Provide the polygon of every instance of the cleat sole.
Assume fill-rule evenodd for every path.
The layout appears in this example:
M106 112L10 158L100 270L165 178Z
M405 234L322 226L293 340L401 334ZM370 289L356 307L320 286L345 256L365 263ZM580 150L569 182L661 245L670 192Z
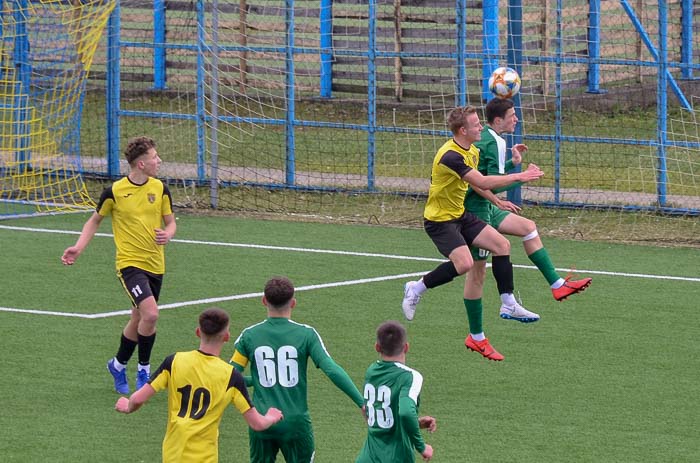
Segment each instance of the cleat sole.
M479 352L470 348L467 349L473 352L479 353L482 357L487 359L488 360L498 362L504 360L502 359L495 359L490 357L484 356Z
M502 319L512 320L517 321L523 323L532 323L536 322L540 319L538 318L533 318L529 317L523 318L513 317L507 314L499 314Z

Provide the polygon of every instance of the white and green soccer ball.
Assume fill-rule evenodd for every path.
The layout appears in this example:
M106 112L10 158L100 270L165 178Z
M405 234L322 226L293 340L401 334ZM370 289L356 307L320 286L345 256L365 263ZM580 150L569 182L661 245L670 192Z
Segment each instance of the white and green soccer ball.
M505 99L514 97L519 92L521 85L521 79L518 73L513 68L507 67L498 67L492 74L488 82L489 90L497 97Z

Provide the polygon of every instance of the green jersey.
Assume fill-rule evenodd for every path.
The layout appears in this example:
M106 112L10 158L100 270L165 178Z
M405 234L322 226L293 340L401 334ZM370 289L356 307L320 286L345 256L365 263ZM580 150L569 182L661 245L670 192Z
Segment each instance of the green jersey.
M420 373L399 362L378 360L368 368L365 378L364 392L368 429L367 439L355 463L410 463L415 461L415 451L422 453L425 449L425 443L420 432L418 417L418 410L423 379Z
M310 422L307 401L307 366L309 357L329 378L333 383L350 397L360 408L363 404L362 396L345 371L333 361L317 331L311 326L295 322L287 318L271 317L262 322L244 329L235 342L235 351L231 360L238 370L242 371L249 362L251 366L253 393L253 406L264 415L271 406L283 411L284 419L259 435L273 437L294 435L295 429L307 429Z
M481 140L473 144L480 150L478 169L481 174L486 176L491 175L504 175L510 171L515 167L512 160L506 160L507 156L507 145L505 140L491 128L487 126L481 131ZM464 205L467 211L474 213L478 212L489 207L490 201L484 198L477 193L470 187L467 192ZM510 190L522 184L521 182L517 182L506 187L491 190L495 193Z

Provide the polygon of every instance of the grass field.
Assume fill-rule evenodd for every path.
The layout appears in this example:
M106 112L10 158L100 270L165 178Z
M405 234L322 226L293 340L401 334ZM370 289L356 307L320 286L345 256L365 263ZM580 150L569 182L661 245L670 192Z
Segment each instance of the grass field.
M425 439L435 447L435 462L695 462L700 454L699 358L697 313L700 290L700 249L651 247L545 239L551 255L564 274L571 265L594 280L589 290L560 304L554 301L542 276L531 267L518 242L513 242L516 285L525 305L543 316L537 324L523 325L498 319L498 295L490 276L485 291L485 330L495 347L507 357L502 363L489 362L462 346L467 329L462 297L462 278L426 294L414 321L407 324L411 346L407 362L425 375L420 412L437 417L438 431ZM2 462L158 462L166 417L166 394L160 394L135 415L125 416L112 410L116 398L104 363L116 350L120 332L127 318L128 302L115 278L111 229L106 223L74 267L63 267L59 261L63 249L74 242L85 218L84 214L0 221L1 281L0 315L2 362L0 380L2 399L0 453ZM373 349L375 328L386 319L403 319L399 308L404 282L435 267L440 257L423 230L363 226L252 220L179 214L177 239L167 246L168 266L161 302L162 309L153 356L154 364L174 351L196 349L195 326L198 312L216 304L232 314L232 335L265 317L260 298L263 283L272 275L288 275L299 289L294 319L316 327L333 357L360 387L366 367L377 357ZM319 371L310 371L310 404L317 445L317 462L352 462L362 445L366 429L357 409ZM220 438L221 462L247 462L247 433L243 421L232 408L223 419ZM223 357L231 355L234 345L227 345Z

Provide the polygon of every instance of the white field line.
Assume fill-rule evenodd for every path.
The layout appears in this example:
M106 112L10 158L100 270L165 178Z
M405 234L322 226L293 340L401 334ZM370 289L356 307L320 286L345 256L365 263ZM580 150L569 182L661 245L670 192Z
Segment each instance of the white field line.
M410 273L354 280L343 281L312 285L303 286L295 288L295 292L335 287L356 285L390 280L410 278L422 275L425 271L424 272ZM52 311L19 309L0 307L0 311L25 313L92 319L106 318L110 317L130 314L131 310L123 310L93 314L68 313ZM263 296L262 292L250 293L188 301L159 305L159 310L165 310L195 305L212 304L226 301L246 299L259 298Z
M375 253L371 253L277 246L193 240L173 239L174 243L259 249L294 252L301 252L351 256L431 262L443 262L445 259ZM295 289L301 291L362 284L420 276L431 270L426 271L371 278L303 286ZM129 314L131 310L123 310L92 314L69 313L43 310L36 310L0 307L0 312L14 312L95 319ZM650 279L700 282L700 278L694 277L686 277L591 270L576 270L577 273ZM261 297L262 293L241 294L159 305L159 309L170 309L193 305L210 304L226 301ZM0 229L31 232L80 235L79 231L72 231L0 225ZM513 265L514 268L531 269L537 269L534 265ZM95 233L101 237L111 237L114 235L103 233ZM566 272L571 269L557 268L557 271Z

